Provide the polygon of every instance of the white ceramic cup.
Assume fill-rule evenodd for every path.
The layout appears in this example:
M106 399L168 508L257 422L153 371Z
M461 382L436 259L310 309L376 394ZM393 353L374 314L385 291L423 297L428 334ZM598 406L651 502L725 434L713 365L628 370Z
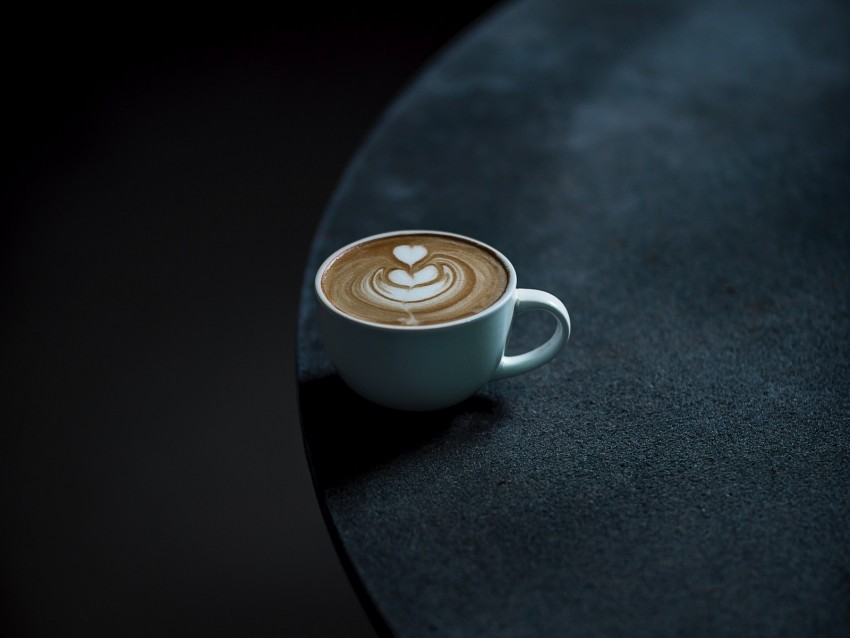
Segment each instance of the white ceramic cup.
M331 361L345 383L366 399L389 408L409 410L428 410L449 407L473 395L487 382L528 372L550 361L560 352L569 339L571 327L569 314L563 303L553 295L540 290L517 288L516 271L508 259L494 248L475 239L447 232L427 230L403 230L369 236L340 248L326 259L317 272L314 283L321 336ZM474 315L443 323L417 326L391 325L363 320L344 313L332 304L322 289L322 275L338 255L359 244L385 237L417 234L442 235L458 238L478 245L500 258L508 273L508 283L505 291L495 303ZM521 354L510 356L504 354L511 326L516 316L533 308L550 312L558 320L554 333L540 346Z

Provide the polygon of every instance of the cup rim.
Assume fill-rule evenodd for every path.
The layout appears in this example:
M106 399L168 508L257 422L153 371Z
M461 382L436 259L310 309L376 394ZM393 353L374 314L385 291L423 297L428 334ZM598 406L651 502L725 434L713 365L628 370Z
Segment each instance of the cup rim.
M512 264L505 255L492 246L480 240L454 232L428 229L412 229L408 230L393 230L362 237L337 249L321 263L314 278L314 292L324 307L341 318L376 329L383 329L391 331L433 331L474 322L498 311L515 293L517 286L516 272ZM508 273L508 283L502 295L488 307L472 315L449 321L425 325L401 325L381 323L362 319L343 312L331 303L321 286L322 275L331 263L343 253L360 244L379 239L399 235L438 235L456 238L479 246L495 255L505 267Z

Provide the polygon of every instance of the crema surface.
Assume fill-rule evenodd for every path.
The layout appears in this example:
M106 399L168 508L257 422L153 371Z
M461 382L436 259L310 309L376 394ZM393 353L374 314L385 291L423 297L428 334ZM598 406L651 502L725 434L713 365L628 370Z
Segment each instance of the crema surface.
M415 326L448 322L473 315L492 305L506 290L509 279L507 268L494 253L473 243L457 238L438 235L415 234L385 237L356 245L340 255L328 266L321 279L322 290L330 302L341 311L360 319L384 324Z

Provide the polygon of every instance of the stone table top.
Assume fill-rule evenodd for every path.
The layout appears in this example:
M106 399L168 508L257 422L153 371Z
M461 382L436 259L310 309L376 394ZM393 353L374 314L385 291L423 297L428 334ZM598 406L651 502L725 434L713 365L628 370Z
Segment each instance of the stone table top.
M397 636L847 636L850 627L850 149L850 5L825 0L582 2L535 0L502 4L437 55L383 115L345 173L316 233L302 291L297 363L303 433L318 498L343 561L379 632ZM377 408L353 395L335 375L317 334L311 280L324 257L357 237L404 228L431 228L475 236L502 251L516 265L520 286L548 290L563 300L573 316L573 339L555 361L526 375L490 383L470 400L446 411L410 414ZM509 350L534 344L539 326L532 317L512 338Z

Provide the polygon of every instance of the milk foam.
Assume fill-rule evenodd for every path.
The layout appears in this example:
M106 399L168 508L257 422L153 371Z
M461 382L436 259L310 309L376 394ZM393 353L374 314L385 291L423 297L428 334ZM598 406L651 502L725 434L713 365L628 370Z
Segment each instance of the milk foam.
M398 325L425 325L450 321L472 315L490 306L502 295L508 284L507 270L499 258L488 250L460 239L437 235L408 235L381 238L353 247L335 259L322 276L322 288L331 303L343 312L365 320Z

